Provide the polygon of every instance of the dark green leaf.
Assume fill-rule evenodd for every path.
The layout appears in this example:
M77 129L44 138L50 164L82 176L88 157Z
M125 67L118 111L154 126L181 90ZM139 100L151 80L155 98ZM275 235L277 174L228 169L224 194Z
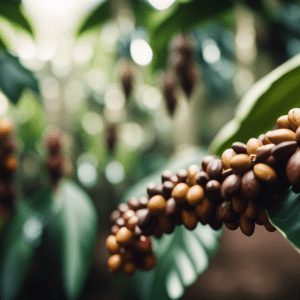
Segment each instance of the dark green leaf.
M0 35L0 52L2 50L3 51L7 49L7 46L3 39L2 39Z
M68 299L76 299L79 295L83 287L86 277L88 273L93 252L97 229L97 214L90 198L80 187L70 180L62 179L59 188L55 196L55 206L53 212L56 217L55 231L56 235L55 239L59 246L62 265L63 283L66 295Z
M49 209L52 203L52 195L50 189L48 189L40 192L32 198L23 203L20 209L14 216L5 233L3 245L0 269L0 288L1 299L6 300L12 300L16 298L21 289L26 276L35 251L41 241L44 224L46 223L49 216Z
M267 211L269 218L272 223L295 248L300 253L300 194L296 194L290 189L285 192L272 208L268 209Z
M32 72L24 68L20 63L18 58L7 53L2 57L0 59L0 88L5 95L9 98L12 103L16 104L18 101L24 89L24 88L28 87L34 91L39 92L38 83Z
M300 79L300 55L297 55L279 67L257 82L246 94L241 101L236 110L235 118L225 125L214 138L210 146L209 151L218 155L222 155L223 151L230 147L235 141L246 142L253 137L257 138L261 134L271 130L280 116L285 115L294 107L299 107Z
M158 262L154 270L146 273L139 271L132 279L134 282L133 287L137 287L137 291L143 300L158 299L176 299L182 296L185 287L191 285L197 278L201 274L205 271L209 263L209 257L215 253L218 247L218 240L223 230L215 231L208 226L199 225L194 231L188 231L182 226L177 228L173 234L169 235L165 235L159 240L153 238L154 242L154 247ZM161 172L166 169L176 172L180 169L187 168L192 164L196 164L200 165L205 153L202 149L192 148L184 151L172 158L168 164L154 175L145 179L130 190L125 199L132 197L141 197L146 195L146 186L151 182L159 183L161 179Z
M23 29L27 31L28 33L33 34L33 32L31 26L27 20L24 16L22 12L22 4L20 3L8 3L6 0L6 3L0 3L0 16L2 16L15 25L19 26Z
M83 22L79 28L77 34L79 35L87 31L96 27L99 27L104 23L110 18L110 5L108 0L103 0L100 4L100 5L96 7L96 9L91 12Z
M213 6L210 1L200 1L197 0L185 3L179 3L170 7L167 11L157 12L157 14L162 13L166 15L154 29L150 33L150 46L152 47L154 54L152 65L154 70L164 67L164 64L166 59L168 44L170 40L176 33L189 29L198 24L206 20L218 17L218 14L232 8L233 4L232 1L224 1L220 0L214 1Z

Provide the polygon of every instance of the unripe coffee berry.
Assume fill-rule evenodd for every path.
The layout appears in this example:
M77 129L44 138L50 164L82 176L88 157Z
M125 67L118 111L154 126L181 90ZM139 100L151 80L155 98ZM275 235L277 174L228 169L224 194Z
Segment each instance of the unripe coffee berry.
M151 197L148 203L148 208L151 214L156 215L160 215L164 213L166 206L166 201L164 197L160 195L156 195L156 196Z

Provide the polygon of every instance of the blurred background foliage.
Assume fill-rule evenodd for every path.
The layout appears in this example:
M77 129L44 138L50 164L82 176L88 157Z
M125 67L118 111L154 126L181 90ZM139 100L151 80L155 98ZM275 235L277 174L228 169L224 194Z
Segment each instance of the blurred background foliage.
M146 193L145 186L151 181L158 181L161 169L186 167L193 162L199 163L207 150L219 155L234 141L246 141L272 128L278 116L298 105L300 66L298 54L300 50L300 6L298 1L263 0L249 1L188 1L122 0L6 1L0 2L0 116L7 116L13 120L18 141L19 168L16 177L18 196L14 217L2 236L0 279L0 299L29 299L36 295L45 299L132 299L177 298L183 295L183 299L251 299L255 298L298 299L300 278L296 267L300 260L280 235L273 234L271 238L260 229L250 240L237 233L225 233L220 241L220 250L205 273L195 280L209 266L203 261L217 251L220 233L200 237L202 229L192 232L195 248L202 253L203 264L199 267L185 240L191 233L181 229L157 243L157 249L165 244L174 246L157 253L162 260L171 251L171 259L159 265L164 278L174 278L161 281L159 268L148 274L139 274L130 280L121 275L111 279L106 266L108 254L105 248L105 239L109 232L109 215L119 202L133 195L138 196ZM45 163L47 159L45 137L50 130L61 130L63 137L68 179L61 180L58 190L50 189ZM192 54L185 63L188 69L182 69L178 44L182 36L189 38ZM208 251L204 243L210 237L216 240L212 250ZM254 83L283 63L285 64L266 77L246 94ZM172 98L166 88L173 83ZM177 273L170 272L177 260ZM177 292L171 293L172 287L168 282L177 287ZM192 261L190 272L183 272ZM265 249L262 239L269 245L269 249ZM184 293L184 288L197 281Z

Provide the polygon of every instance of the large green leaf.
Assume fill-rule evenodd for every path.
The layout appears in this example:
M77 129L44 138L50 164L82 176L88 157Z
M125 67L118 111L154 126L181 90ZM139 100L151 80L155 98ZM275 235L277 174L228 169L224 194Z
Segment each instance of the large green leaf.
M94 206L90 198L80 187L70 180L64 179L60 181L59 188L54 197L55 205L53 208L53 212L56 217L55 226L55 242L59 245L60 257L62 264L63 283L66 295L68 299L76 299L82 290L90 265L95 243L97 228L97 214Z
M258 137L259 134L264 133L271 129L276 123L277 119L282 115L286 115L289 110L300 105L299 95L300 93L300 55L297 55L267 75L256 83L245 95L236 109L235 118L225 125L214 138L209 148L210 152L220 155L236 141L244 142L253 137Z
M272 207L267 210L269 218L272 223L294 247L300 253L300 194L295 194L290 188L284 193L280 199L276 201Z
M28 87L29 88L36 92L39 92L39 89L37 80L34 76L32 72L24 68L19 61L20 60L16 57L7 53L2 57L0 57L0 88L5 95L9 98L12 103L16 104L18 101L24 89Z
M185 287L191 285L197 278L201 274L205 271L209 263L209 257L215 253L219 245L218 240L223 230L216 231L212 230L208 225L204 226L199 223L197 227L194 231L189 231L182 226L178 227L171 235L164 235L159 241L153 237L155 253L157 257L157 264L154 270L150 272L145 272L139 271L131 278L134 282L133 287L137 287L136 291L140 294L141 299L145 300L156 299L176 299L182 296ZM132 188L126 195L125 200L131 197L141 197L146 195L146 186L151 182L159 183L161 179L161 172L166 169L176 172L182 168L188 168L189 165L194 164L200 165L205 153L202 149L190 148L176 155L170 161L163 169L159 170L156 174L145 179Z
M4 17L10 22L13 24L18 26L25 30L32 35L33 33L31 26L27 20L22 12L22 4L20 3L14 2L10 2L10 4L7 0L4 4L4 0L3 2L0 2L0 15Z
M164 18L150 31L150 45L152 48L154 53L152 65L153 69L163 68L166 59L169 40L177 33L189 29L198 24L206 20L218 17L218 14L232 8L234 2L220 0L214 1L213 6L210 1L203 1L196 0L184 3L178 3L167 10L169 11L158 12L156 13L164 14Z
M52 195L50 189L45 190L40 192L32 198L25 201L15 215L9 225L5 233L3 245L0 269L0 291L1 299L6 300L12 300L16 298L21 289L34 254L41 241L44 226L47 222L50 215L50 207L52 203Z
M96 27L99 27L104 23L110 18L110 4L108 0L103 0L87 17L82 23L79 28L77 34L80 35Z

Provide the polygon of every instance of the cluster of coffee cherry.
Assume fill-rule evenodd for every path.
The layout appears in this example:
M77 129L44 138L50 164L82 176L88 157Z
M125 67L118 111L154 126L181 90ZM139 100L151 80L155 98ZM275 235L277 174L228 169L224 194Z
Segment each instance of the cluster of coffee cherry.
M200 167L192 164L187 170L182 169L175 174L170 171L163 171L161 184L148 184L147 189L148 197L136 198L130 198L127 204L123 203L111 214L111 235L107 240L107 248L112 255L109 260L109 268L114 275L122 269L125 274L131 275L137 267L146 270L155 266L155 260L149 236L153 235L158 238L164 234L171 234L177 225L182 225L189 230L195 229L198 223L207 224L216 231L224 224L230 231L239 228L246 236L250 236L254 233L255 225L263 225L270 233L277 229L271 224L264 209L272 207L286 189L291 185L294 192L300 193L300 108L294 108L286 115L279 118L277 122L277 128L262 135L257 139L252 137L246 144L239 142L233 143L231 148L224 151L221 158L211 155L205 157ZM128 263L131 267L129 271Z
M64 163L65 161L62 149L62 142L63 144L61 132L54 131L49 133L46 139L46 144L48 152L48 159L46 163L46 165L48 172L49 178L51 185L55 188L60 178L63 177L64 173Z
M0 209L1 225L6 225L10 219L12 213L13 213L15 202L15 189L13 185L13 176L17 168L17 161L15 157L16 145L14 138L12 134L13 128L12 122L9 119L3 118L0 121L0 157L1 155L0 164Z

